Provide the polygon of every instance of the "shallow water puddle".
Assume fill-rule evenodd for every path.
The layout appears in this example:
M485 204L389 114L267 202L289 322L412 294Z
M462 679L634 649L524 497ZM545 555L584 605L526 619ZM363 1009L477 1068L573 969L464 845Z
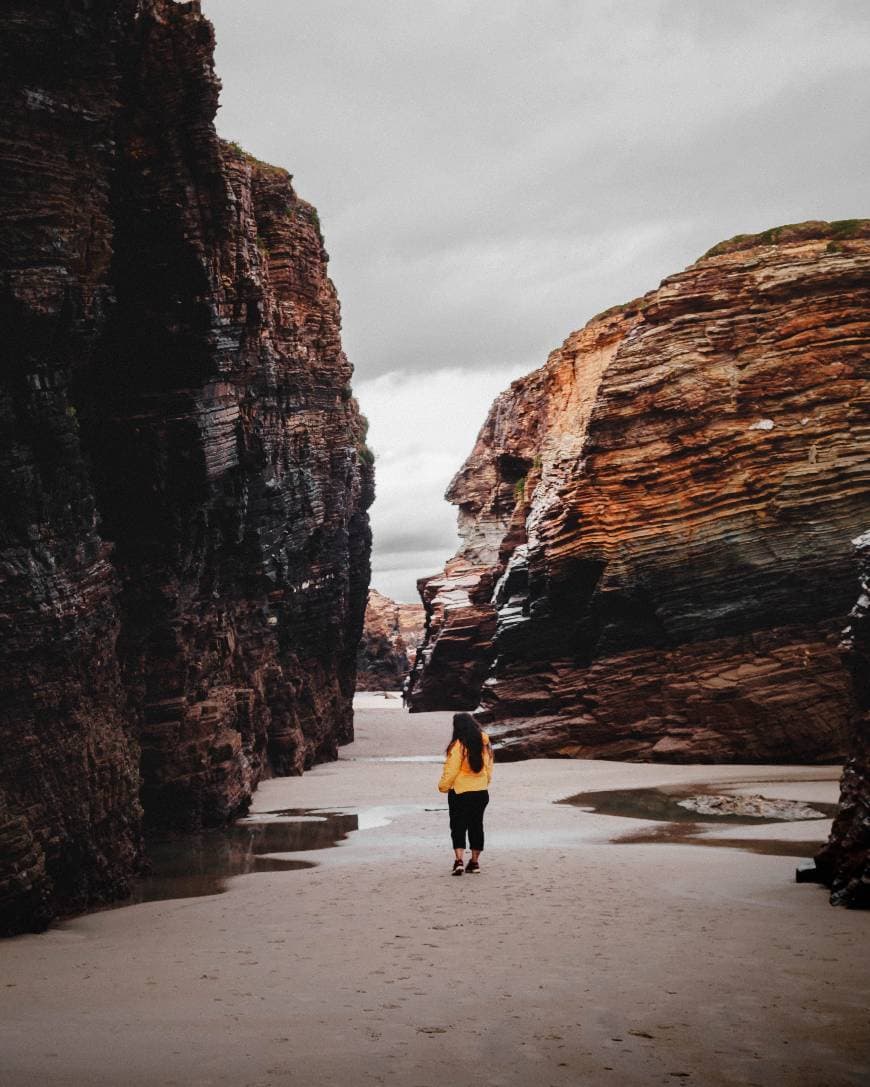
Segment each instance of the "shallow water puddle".
M132 896L116 905L125 906L151 901L205 896L223 893L227 888L227 881L233 877L261 872L289 871L315 867L316 863L280 855L334 847L352 832L386 826L402 814L419 808L382 805L341 811L313 809L286 809L252 814L227 827L189 836L149 841L146 850L151 873L136 882Z
M731 796L729 788L742 788L746 782L735 782L728 785L691 784L622 790L607 790L577 794L558 802L601 814L667 823L663 826L628 832L610 839L613 844L647 844L651 843L686 844L740 849L760 854L799 857L813 857L825 839L823 834L816 840L793 840L768 838L710 837L704 824L731 824L745 826L771 824L783 826L794 822L795 818L782 815L763 815L727 811L727 801L738 803L740 798ZM829 818L836 812L836 805L814 801L808 805L815 817L800 816L801 820L811 822L813 831L819 826L818 820ZM690 798L694 801L709 798L714 802L725 801L725 810L699 810L682 805ZM786 812L791 801L769 801L772 810L779 804Z
M281 819L289 817L295 820L327 818L353 818L357 823L348 830L366 830L386 826L402 814L414 810L419 810L418 806L398 805L381 805L357 809L349 809L347 815L333 812L324 813L314 810L288 809L256 814L248 817L242 822L246 825L264 820L273 825ZM322 846L309 846L301 848L322 848ZM341 837L347 837L346 833Z
M740 800L738 796L732 796L730 789L743 787L744 781L720 785L700 784L677 785L648 788L613 790L580 793L557 802L586 808L598 813L618 816L676 823L735 823L745 825L790 822L794 819L780 813L768 816L724 811L702 812L682 805L687 799L701 797ZM834 816L838 805L813 801L805 807L813 810L814 818L822 819ZM780 804L785 810L793 801L771 800L771 807Z
M315 811L304 809L289 809L278 812L260 813L245 818L228 827L195 835L149 842L146 850L151 872L138 881L130 898L118 905L130 905L142 902L219 894L226 890L226 881L232 877L260 872L297 870L316 866L312 862L273 855L308 851L333 847L368 821L362 813ZM369 821L367 825L384 825Z
M646 831L639 831L610 839L612 844L684 844L739 849L757 854L765 855L810 858L814 857L822 846L824 839L798 841L783 839L717 838L706 836L702 826L695 823L682 824L674 823Z
M340 755L338 761L349 761L371 763L413 763L442 764L444 760L444 755L419 755L397 756L346 756Z

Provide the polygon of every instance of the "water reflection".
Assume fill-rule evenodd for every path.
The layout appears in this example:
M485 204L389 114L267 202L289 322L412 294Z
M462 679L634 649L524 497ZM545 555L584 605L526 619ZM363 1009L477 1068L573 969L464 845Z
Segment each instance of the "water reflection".
M683 824L673 823L647 830L633 832L610 839L613 844L685 844L738 849L761 855L812 858L818 853L823 840L822 836L817 840L758 839L733 837L719 838L706 836L702 826L693 823Z
M196 835L148 842L146 849L150 869L149 874L137 882L132 895L123 905L159 900L184 898L218 894L226 890L226 881L232 877L259 872L295 870L314 867L312 862L274 855L307 851L332 847L359 828L359 817L355 814L290 809L281 812L249 817L228 827Z
M444 760L444 755L419 755L397 756L350 756L340 755L340 761L349 761L371 763L413 763L442 764Z
M691 796L720 796L729 792L726 785L692 784L633 789L611 790L580 793L558 802L581 807L597 813L632 818L688 824L703 822L753 825L791 821L775 816L768 817L718 812L703 813L680 806L679 801ZM813 801L810 806L818 811L820 818L834 815L838 805Z
M666 825L631 831L609 839L614 844L685 844L724 848L734 848L759 854L794 857L814 857L826 837L827 823L823 821L836 813L837 805L812 801L811 808L819 810L819 821L811 820L808 830L818 830L818 840L796 840L765 838L709 837L703 824L734 824L743 825L774 824L785 825L788 820L729 813L700 813L683 807L677 802L689 796L727 794L727 786L693 784L622 790L609 790L581 793L558 802L580 807L594 813L658 822Z
M421 809L418 805L379 805L362 808L347 817L356 820L356 824L348 829L352 830L366 830L386 826L401 815ZM290 817L296 819L305 818L309 819L322 817L323 812L313 816L310 810L296 809L284 809L250 816L246 822L264 819L271 821L280 818ZM328 818L337 820L345 817L340 813L327 813ZM310 848L322 848L318 846Z

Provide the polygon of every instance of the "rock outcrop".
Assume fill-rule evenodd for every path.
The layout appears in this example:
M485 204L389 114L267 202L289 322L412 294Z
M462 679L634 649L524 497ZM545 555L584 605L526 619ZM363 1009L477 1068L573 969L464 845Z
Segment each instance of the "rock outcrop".
M857 709L852 721L852 734L849 755L842 778L840 804L828 843L816 858L818 876L831 888L831 904L870 908L870 532L855 540L860 562L860 591L858 601L852 611L842 646L856 695Z
M288 174L218 140L213 125L219 86L213 70L213 31L197 4L155 0L97 0L86 5L13 0L0 15L0 170L0 321L4 355L0 377L0 622L0 743L0 932L39 928L53 915L123 895L141 854L142 823L178 829L220 824L244 809L262 772L298 773L351 739L355 665L368 584L370 539L366 509L373 496L372 466L339 335L340 316L315 209L297 197Z
M357 661L357 691L394 691L402 689L415 659L417 649L424 638L425 613L422 605L397 602L370 588L364 622L363 635L359 645Z
M411 680L411 709L476 708L506 758L541 754L686 761L831 761L842 755L852 696L836 645L851 600L854 567L848 541L864 527L870 475L866 390L870 328L870 222L802 223L726 242L643 298L601 315L567 339L540 370L516 382L497 399L468 460L451 484L447 498L458 506L463 548L442 574L421 584L430 630Z

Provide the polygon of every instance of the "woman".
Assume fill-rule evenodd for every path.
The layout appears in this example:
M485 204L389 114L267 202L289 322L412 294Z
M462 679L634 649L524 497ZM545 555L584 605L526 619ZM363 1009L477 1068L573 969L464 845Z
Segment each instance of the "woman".
M453 716L453 736L447 748L444 767L438 789L448 795L451 837L455 855L452 873L456 877L465 873L480 874L479 858L484 846L483 815L489 800L488 788L492 777L493 757L488 736L482 732L473 716L468 713L458 713ZM472 857L463 869L463 862L467 835Z

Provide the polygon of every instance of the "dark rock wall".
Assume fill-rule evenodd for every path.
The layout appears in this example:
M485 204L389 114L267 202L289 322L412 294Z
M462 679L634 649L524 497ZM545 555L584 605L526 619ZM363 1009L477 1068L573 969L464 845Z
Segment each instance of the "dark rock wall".
M852 594L853 565L848 541L864 527L870 480L865 409L870 316L870 224L857 221L783 228L725 244L636 303L601 316L566 341L539 372L519 381L497 402L469 460L450 487L466 546L443 573L423 586L431 631L413 679L412 709L447 708L460 691L467 707L475 698L464 661L490 660L477 694L482 716L505 757L540 754L690 761L831 761L842 755L852 695L836 646ZM465 600L456 590L470 563L495 586ZM454 665L434 673L445 631Z
M123 893L140 851L138 747L116 647L119 632L118 579L111 562L111 548L99 532L92 480L71 388L77 371L92 365L111 296L109 273L113 235L109 194L118 72L113 41L118 30L112 6L11 2L0 13L0 347L0 732L0 932L45 924L59 903L70 910Z
M315 210L296 196L289 175L217 140L213 124L219 86L212 67L213 35L196 2L70 2L7 4L0 16L0 170L0 311L3 355L0 382L1 621L0 673L0 930L36 927L58 912L122 895L140 852L141 801L149 824L182 829L218 823L244 809L263 770L298 773L351 738L356 655L368 587L370 539L366 509L374 493L371 464L339 334L340 317Z
M860 561L860 589L858 601L852 611L842 646L856 695L857 710L852 720L851 744L841 783L840 807L828 842L816 860L816 867L823 880L831 889L832 904L870 908L870 532L855 540Z

